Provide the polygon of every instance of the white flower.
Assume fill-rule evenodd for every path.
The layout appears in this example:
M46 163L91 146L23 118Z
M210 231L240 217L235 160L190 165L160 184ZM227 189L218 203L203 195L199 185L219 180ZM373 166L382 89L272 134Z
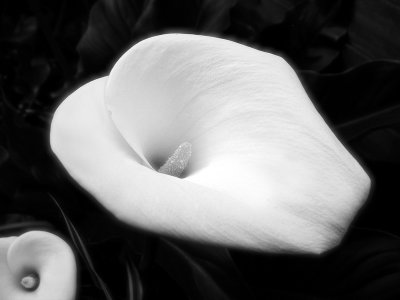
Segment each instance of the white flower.
M76 287L76 264L74 255L68 244L56 235L42 231L30 231L18 237L8 237L0 238L0 300L71 300L75 299Z
M116 217L133 226L165 235L234 247L273 252L320 253L338 244L356 213L368 195L370 183L368 175L334 135L312 104L292 68L280 57L222 39L184 34L168 34L147 39L135 45L117 61L109 76L92 81L70 95L57 109L51 127L51 147L72 177ZM155 171L184 141L190 143L192 154L182 179Z

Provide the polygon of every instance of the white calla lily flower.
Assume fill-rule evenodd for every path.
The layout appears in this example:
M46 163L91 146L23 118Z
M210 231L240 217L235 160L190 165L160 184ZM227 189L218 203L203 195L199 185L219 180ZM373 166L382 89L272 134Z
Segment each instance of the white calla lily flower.
M18 237L8 237L0 238L0 300L71 300L75 299L76 289L76 264L73 252L67 243L59 237L53 234L42 231L30 231Z
M366 172L338 140L310 101L293 69L280 57L223 39L185 34L167 34L147 39L135 45L119 59L109 76L92 81L71 94L57 109L51 125L51 147L72 177L116 217L133 226L165 235L233 247L273 252L320 253L337 245L369 192L370 180ZM182 179L164 171L175 169L179 175L184 167ZM168 159L167 165L156 171Z

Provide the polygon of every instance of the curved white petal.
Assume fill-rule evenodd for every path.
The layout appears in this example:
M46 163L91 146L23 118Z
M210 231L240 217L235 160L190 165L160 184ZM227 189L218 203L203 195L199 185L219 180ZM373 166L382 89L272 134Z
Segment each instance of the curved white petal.
M30 231L18 237L14 237L0 238L0 299L5 300L70 300L75 299L76 287L76 265L74 255L67 243L57 236L48 232L38 231ZM33 273L37 274L39 279L39 285L35 290L29 291L23 288L21 284L21 279Z
M366 198L369 188L369 178L361 167L336 138L315 109L290 66L279 57L229 41L208 37L178 34L169 34L148 39L134 46L116 64L109 77L89 83L74 93L59 106L52 123L51 138L52 149L73 177L110 211L129 224L160 233L224 245L270 251L283 251L320 252L334 246L341 238L357 210ZM191 142L192 156L186 178L180 179L158 173L146 166L150 163L155 167L163 163L182 142Z

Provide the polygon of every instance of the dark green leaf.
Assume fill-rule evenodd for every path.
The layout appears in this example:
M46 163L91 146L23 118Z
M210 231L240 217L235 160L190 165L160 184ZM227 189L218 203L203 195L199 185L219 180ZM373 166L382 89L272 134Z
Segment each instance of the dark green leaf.
M186 292L190 299L208 300L219 299L253 299L253 295L240 275L229 255L226 249L199 245L195 246L179 246L175 243L163 239L159 244L158 254L156 258L157 262L176 280Z
M400 40L397 38L400 34L400 2L391 0L383 0L379 1L371 0L356 0L354 3L354 14L353 19L349 27L347 47L344 55L345 59L355 59L352 57L357 56L364 60L391 59L400 59Z
M328 74L322 74L310 71L299 72L313 99L321 109L321 110L336 127L340 136L350 142L358 154L370 160L399 162L400 158L400 131L400 106L397 95L400 91L400 61L374 61L356 67L345 72Z
M143 287L142 285L140 276L135 264L132 260L130 256L127 256L126 259L127 284L127 299L130 300L142 300L143 298Z
M49 195L53 200L59 209L64 219L69 233L76 250L77 250L85 263L91 274L93 279L97 286L104 294L105 299L109 300L113 300L113 299L106 285L99 274L97 272L90 255L86 248L85 244L75 227L69 219L57 201L53 196Z
M220 33L229 26L229 13L236 0L203 0L197 1L175 0L170 1L156 0L99 0L93 7L91 11L88 28L78 44L78 50L84 70L90 72L104 70L131 44L149 36L172 31L188 31L202 33Z

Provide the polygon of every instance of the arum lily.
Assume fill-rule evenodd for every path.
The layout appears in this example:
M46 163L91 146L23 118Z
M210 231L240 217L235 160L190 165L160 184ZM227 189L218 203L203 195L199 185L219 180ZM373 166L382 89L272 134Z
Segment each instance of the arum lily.
M133 226L164 235L233 247L273 252L320 253L337 245L369 192L370 180L365 171L335 136L311 102L292 68L280 57L223 39L185 34L167 34L147 39L135 45L118 60L108 76L89 82L73 93L59 106L52 121L50 142L52 149L73 178L107 209L119 219Z
M5 300L71 300L75 299L76 287L76 265L74 255L67 243L57 236L48 232L38 231L30 231L18 237L10 237L0 238L0 299Z

